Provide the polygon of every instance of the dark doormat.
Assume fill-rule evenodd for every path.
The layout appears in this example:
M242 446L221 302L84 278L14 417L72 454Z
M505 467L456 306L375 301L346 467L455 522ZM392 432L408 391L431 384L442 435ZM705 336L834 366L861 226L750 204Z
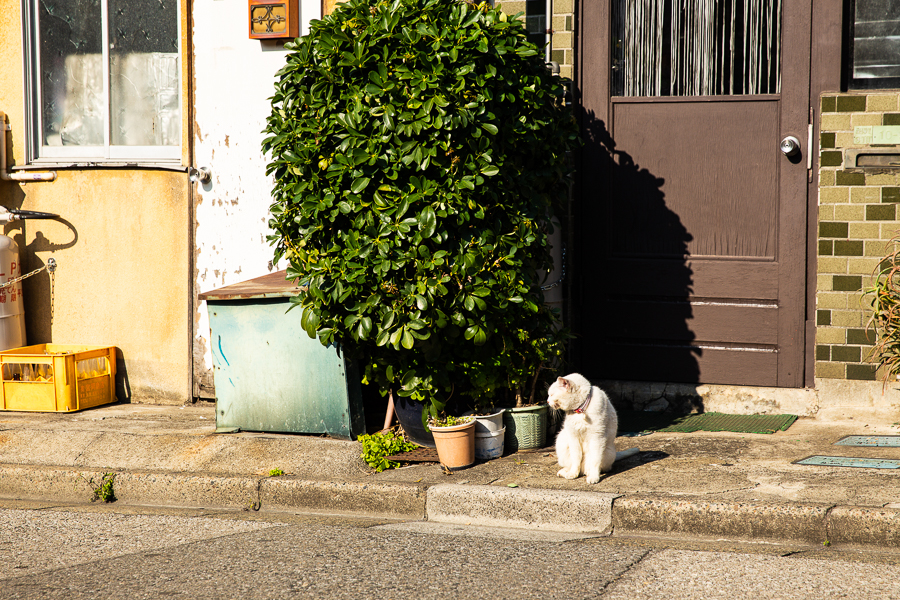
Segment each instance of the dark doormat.
M388 460L400 462L439 462L438 455L436 449L420 447L420 448L390 456L384 457Z
M814 466L832 466L862 468L895 469L900 468L900 460L871 458L824 456L817 455L794 461L795 464Z
M734 415L712 412L683 416L669 415L651 412L621 411L619 415L619 435L624 435L628 432L678 432L689 433L699 431L771 434L777 431L785 431L797 419L797 415Z

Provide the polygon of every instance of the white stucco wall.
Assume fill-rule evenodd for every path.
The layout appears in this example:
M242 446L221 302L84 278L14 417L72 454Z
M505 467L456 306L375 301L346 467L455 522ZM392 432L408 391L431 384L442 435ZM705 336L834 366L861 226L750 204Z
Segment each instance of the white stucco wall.
M271 271L272 248L266 241L272 179L265 175L266 160L261 151L262 131L271 106L268 100L274 93L274 76L284 63L285 52L280 42L248 40L248 5L246 0L194 0L193 7L194 163L196 167L209 167L212 171L212 183L198 186L195 202L195 291L201 293L263 275ZM209 341L209 322L205 303L199 303L194 313L194 374L196 391L198 378L205 376L210 383L209 371L212 367ZM321 16L321 0L300 0L301 35L308 33L308 22Z

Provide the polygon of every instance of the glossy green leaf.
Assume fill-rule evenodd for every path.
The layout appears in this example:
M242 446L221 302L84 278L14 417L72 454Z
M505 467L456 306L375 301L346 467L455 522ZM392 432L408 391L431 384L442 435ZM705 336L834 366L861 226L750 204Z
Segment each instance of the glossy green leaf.
M351 189L352 193L359 193L363 191L367 186L370 180L369 178L365 177L359 177L352 182Z
M414 343L414 339L408 330L403 330L401 341L401 345L408 350L413 348Z

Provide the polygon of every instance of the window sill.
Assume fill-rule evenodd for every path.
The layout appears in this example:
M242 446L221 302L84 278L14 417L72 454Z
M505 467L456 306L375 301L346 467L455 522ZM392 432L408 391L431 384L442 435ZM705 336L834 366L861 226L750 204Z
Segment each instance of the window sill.
M190 167L182 165L179 161L165 162L143 161L68 161L38 160L26 165L9 167L8 171L46 170L51 169L55 170L68 169L149 169L187 172Z

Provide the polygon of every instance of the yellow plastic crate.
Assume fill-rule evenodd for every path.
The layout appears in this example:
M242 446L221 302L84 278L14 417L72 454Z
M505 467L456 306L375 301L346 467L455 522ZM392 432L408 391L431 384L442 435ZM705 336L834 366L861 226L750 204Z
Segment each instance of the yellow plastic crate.
M0 351L0 377L2 384L0 391L0 410L15 411L71 412L115 402L115 377L116 351L114 347L42 344Z

